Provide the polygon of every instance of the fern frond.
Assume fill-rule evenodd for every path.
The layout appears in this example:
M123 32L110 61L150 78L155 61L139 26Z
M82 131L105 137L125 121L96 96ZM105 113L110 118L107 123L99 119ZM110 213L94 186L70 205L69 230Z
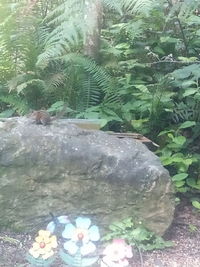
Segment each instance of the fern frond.
M9 81L8 82L8 87L9 91L12 91L16 89L18 85L19 84L24 83L24 82L26 79L27 74L25 73L21 74L20 74L13 78Z
M38 61L37 59L36 67L40 68L41 69L45 69L49 64L49 63L51 60L61 56L65 53L66 53L67 49L67 44L65 43L66 44L56 43L58 44L54 44L51 46L46 48L46 50L38 56Z
M112 10L116 10L119 14L122 14L122 6L120 2L121 1L111 0L102 0L102 1L104 5L105 6Z
M46 85L44 81L40 79L36 79L32 78L26 73L19 75L15 77L11 80L8 82L8 86L9 92L16 90L18 94L19 93L20 93L26 88L30 85L34 85L33 84L43 89L46 88Z
M22 115L26 114L29 110L29 107L26 101L27 100L25 100L18 96L14 95L1 95L0 93L0 100L8 105L10 105L8 106L13 108L11 109L14 109L18 114Z
M60 22L68 20L68 19L76 13L76 14L81 12L85 5L85 1L83 0L65 0L51 11L48 13L44 21L44 22L50 24L48 25L56 24L56 21L59 25L60 23ZM66 16L64 19L64 15Z
M28 80L27 82L22 83L16 87L17 94L18 93L20 93L26 88L30 85L36 85L38 87L43 88L41 89L46 88L46 85L44 81L40 79L30 79L32 80Z
M120 2L123 8L133 14L140 13L144 13L144 14L149 12L153 7L156 2L155 0L120 0Z
M63 86L66 80L66 78L64 74L65 73L59 72L57 73L53 73L50 77L46 83L47 83L47 86L48 90L52 88L56 88L60 86Z
M90 75L87 75L84 81L83 82L81 90L79 94L77 106L77 110L79 111L83 111L90 107L97 105L100 101L101 91L100 89Z
M198 98L196 99L192 97L191 98L187 98L179 103L175 103L175 105L172 116L172 120L177 123L188 121L191 121L200 122L200 112L199 114L200 106L200 102Z
M108 74L104 68L96 64L94 60L88 58L81 55L71 53L63 57L62 59L67 65L72 64L79 66L87 73L96 85L99 89L101 94L103 94L105 102L109 102L110 103L115 102L115 103L120 101L120 98L118 92L117 87L114 81L110 75ZM95 97L99 98L99 94L96 89L94 94L98 93ZM91 95L92 97L92 92Z

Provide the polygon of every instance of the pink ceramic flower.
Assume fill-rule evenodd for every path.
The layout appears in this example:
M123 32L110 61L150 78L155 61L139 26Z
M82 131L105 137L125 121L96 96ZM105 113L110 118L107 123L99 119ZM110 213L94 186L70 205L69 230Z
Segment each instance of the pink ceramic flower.
M101 267L105 267L109 266L110 267L124 267L129 266L129 262L128 262L127 258L131 258L133 257L132 250L131 246L127 245L127 243L122 239L114 239L112 243L108 245L107 246L104 250L103 253L104 256L101 263Z

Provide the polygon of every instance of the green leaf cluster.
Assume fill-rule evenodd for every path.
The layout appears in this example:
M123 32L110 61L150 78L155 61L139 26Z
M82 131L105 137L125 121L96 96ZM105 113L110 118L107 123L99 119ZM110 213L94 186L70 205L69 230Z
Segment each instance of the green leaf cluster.
M171 247L173 245L171 241L166 241L161 237L152 232L147 229L140 223L136 223L133 219L134 218L127 218L120 222L118 222L114 223L109 226L110 233L109 231L103 238L104 241L109 241L116 238L121 238L126 240L130 245L134 246L139 249L146 250L162 249L167 247Z

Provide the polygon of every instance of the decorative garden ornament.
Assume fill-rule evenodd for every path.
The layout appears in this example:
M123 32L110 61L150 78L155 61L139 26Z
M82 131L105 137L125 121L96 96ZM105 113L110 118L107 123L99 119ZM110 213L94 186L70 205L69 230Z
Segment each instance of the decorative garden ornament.
M55 235L51 235L50 231L42 230L41 229L38 233L38 235L35 239L35 241L29 251L29 255L27 257L28 260L32 265L37 266L48 266L52 263L54 259L53 256L55 252L54 249L57 248L58 244L57 243L57 239Z
M69 239L63 244L64 248L67 252L66 254L62 249L60 254L65 263L69 264L71 266L76 266L80 267L85 266L90 266L95 263L98 259L98 257L97 256L93 257L84 257L87 255L95 252L97 246L93 243L96 242L100 239L99 228L95 225L91 225L91 219L87 218L78 217L75 221L76 222L76 226L75 227L72 223L66 224L65 229L62 234L62 235L65 239Z
M123 267L130 266L129 263L128 259L132 258L133 257L132 248L126 243L124 239L114 239L112 243L107 245L103 252L104 257L103 258L101 262L101 267Z

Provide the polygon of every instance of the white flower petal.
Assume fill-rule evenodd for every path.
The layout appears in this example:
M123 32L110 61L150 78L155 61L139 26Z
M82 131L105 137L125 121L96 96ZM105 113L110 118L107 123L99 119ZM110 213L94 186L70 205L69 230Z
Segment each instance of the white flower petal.
M126 255L127 258L132 258L133 256L132 247L129 245L128 244L125 251Z
M71 239L73 236L75 230L75 226L71 224L66 224L64 231L62 232L62 236L67 239Z
M65 242L63 246L64 246L65 250L66 250L71 254L73 255L76 254L76 253L78 249L78 247L75 242L70 241L66 241L68 242Z
M87 242L89 243L83 245L81 248L81 254L84 256L88 254L92 253L96 250L96 246L91 242Z
M61 224L65 224L70 223L69 218L68 220L68 216L60 216L56 218L58 219L58 220Z
M103 252L103 256L104 255L110 259L112 261L116 261L116 262L125 257L124 248L117 244L113 242L113 243L107 245Z
M76 220L76 224L77 228L79 228L88 229L91 224L91 220L88 218L78 217Z
M89 237L91 241L98 241L100 239L99 228L95 225L93 225L93 226L89 228Z
M47 225L46 230L51 231L49 232L53 233L55 229L55 223L52 221Z

